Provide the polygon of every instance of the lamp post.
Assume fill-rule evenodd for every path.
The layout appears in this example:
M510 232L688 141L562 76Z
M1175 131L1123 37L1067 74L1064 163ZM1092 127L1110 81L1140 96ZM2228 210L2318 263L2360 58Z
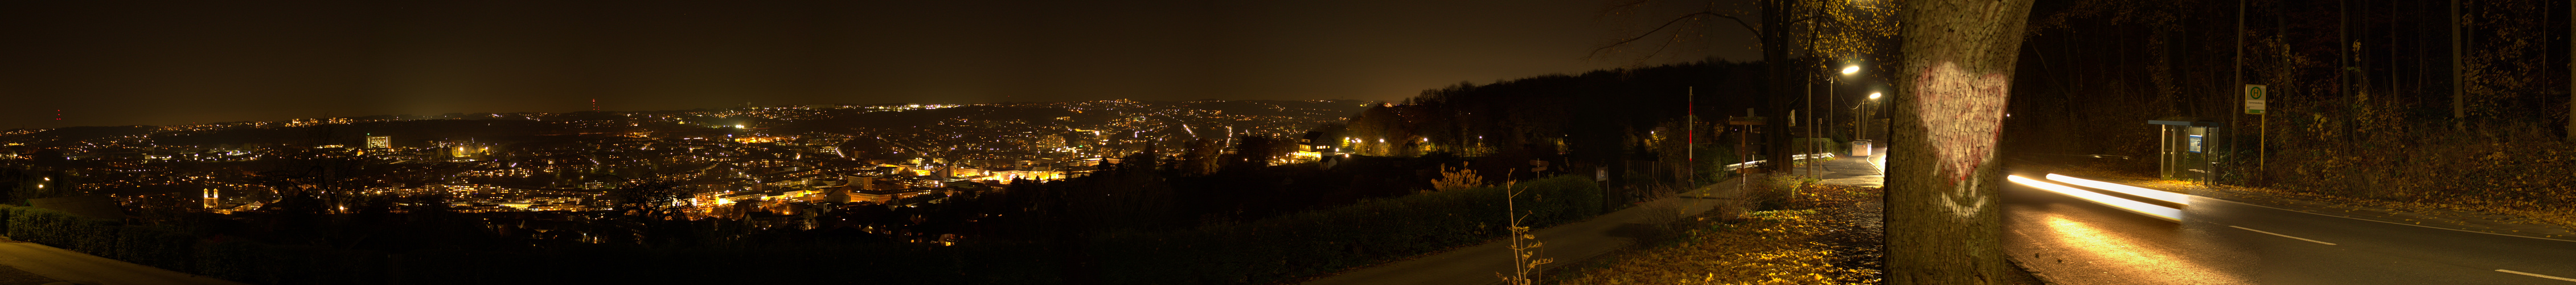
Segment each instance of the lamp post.
M1838 99L1832 91L1840 77L1836 77L1834 81L1829 82L1828 91L1828 100L1829 106L1834 104ZM1860 68L1856 65L1848 65L1840 69L1840 73L1844 78L1855 74ZM1855 136L1856 140L1858 136L1856 132Z
M1855 134L1867 134L1870 129L1868 126L1868 118L1860 118L1860 113L1852 113L1852 121L1860 121L1863 126L1855 126L1855 128L1860 128L1860 131L1855 131ZM1870 103L1878 103L1878 92L1870 92ZM1878 116L1878 108L1870 108L1870 116Z
M1822 125L1832 116L1813 114L1816 110L1812 96L1807 102L1810 114L1807 124L1808 135L1813 136L1808 140L1798 143L1798 148L1807 153L1801 155L1814 155L1818 147L1811 138L1830 138L1822 132L1831 129ZM1847 65L1837 70L1841 76L1833 76L1827 77L1827 90L1824 97L1828 100L1828 104L1823 110L1829 111L1835 100L1834 89L1840 78L1856 74L1859 70L1858 65ZM1816 165L1808 164L1811 175Z
M1847 65L1839 69L1840 76L1833 77L1828 80L1827 97L1829 106L1833 105L1837 101L1838 97L1834 90L1840 79L1846 77L1856 74L1859 70L1858 65ZM1830 130L1830 128L1822 124L1821 121L1827 120L1831 116L1818 116L1817 119L1820 123L1815 126L1816 130ZM1823 137L1830 138L1828 133ZM1827 149L1831 150L1829 145Z
M1861 139L1866 132L1866 124L1869 120L1865 118L1862 114L1857 112L1857 108L1865 106L1861 104L1874 104L1879 102L1876 100L1883 96L1880 92L1872 92L1867 97L1867 102L1857 105L1852 109L1855 117L1855 140ZM1876 113L1874 108L1873 116Z

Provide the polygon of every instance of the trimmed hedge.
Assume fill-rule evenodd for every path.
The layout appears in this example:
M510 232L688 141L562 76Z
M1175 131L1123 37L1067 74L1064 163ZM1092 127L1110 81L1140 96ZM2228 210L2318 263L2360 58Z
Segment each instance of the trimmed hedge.
M5 219L0 228L5 228L6 235L15 240L51 245L56 247L138 264L179 271L187 271L192 268L194 251L199 239L187 233L158 227L121 225L118 221L82 217L57 211L28 207L0 206L0 219Z
M1352 205L1294 214L1242 224L1213 226L1184 231L1106 235L1093 241L1085 250L1088 255L1100 259L1097 268L1104 283L1123 284L1272 283L1397 260L1431 252L1498 239L1508 232L1503 188L1485 187L1363 201ZM1587 219L1603 212L1601 189L1584 176L1561 176L1519 183L1516 187L1526 191L1515 200L1527 226L1542 227Z
M207 243L184 231L154 226L122 225L117 221L89 218L40 208L0 206L0 217L5 217L5 234L15 240L45 244L65 249L174 271L191 272L244 282L274 284L301 284L376 283L360 277L381 269L380 263L351 262L346 256L367 256L353 251L278 246L242 241Z
M112 258L117 255L116 246L119 239L118 231L121 227L118 222L81 217L56 211L27 207L9 207L7 235L16 240L40 243Z
M199 239L186 232L161 227L128 225L119 227L113 251L115 255L109 257L142 265L175 270L186 270L194 268L194 255Z

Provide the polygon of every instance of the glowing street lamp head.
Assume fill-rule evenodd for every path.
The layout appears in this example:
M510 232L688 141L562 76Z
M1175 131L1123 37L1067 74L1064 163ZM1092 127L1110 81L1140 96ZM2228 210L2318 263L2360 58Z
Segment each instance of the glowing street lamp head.
M1878 92L1874 92L1869 94L1868 99L1874 100L1879 98L1882 97L1882 93Z
M1844 75L1849 75L1854 74L1860 69L1856 66L1846 66L1840 70L1840 73Z

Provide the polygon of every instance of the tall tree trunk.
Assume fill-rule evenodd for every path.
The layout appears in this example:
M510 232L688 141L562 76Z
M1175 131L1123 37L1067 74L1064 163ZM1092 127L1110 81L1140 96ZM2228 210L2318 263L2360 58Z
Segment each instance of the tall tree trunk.
M2451 0L2449 13L2450 19L2449 24L2451 31L2450 37L2451 45L2451 81L2453 121L2455 130L2466 130L2466 117L2464 67L2465 60L2463 47L2465 39L2462 33L2462 12L2459 0Z
M2033 0L1920 0L1903 2L1903 45L1896 85L1893 146L1887 192L1887 266L1891 284L1998 284L2008 269L2000 243L1999 187L2005 182L1995 150L2005 114L2009 86Z
M1790 27L1793 19L1798 17L1791 0L1768 0L1762 2L1762 49L1766 71L1766 92L1772 94L1763 100L1769 112L1757 115L1765 117L1765 123L1761 127L1765 142L1760 153L1769 162L1762 165L1767 171L1786 172L1794 161L1788 159L1792 149L1790 143L1794 133L1789 112L1795 106L1795 100L1788 98L1802 98L1797 95L1804 82L1800 67L1792 57L1791 49L1802 49L1807 47L1791 47L1791 34L1797 30Z

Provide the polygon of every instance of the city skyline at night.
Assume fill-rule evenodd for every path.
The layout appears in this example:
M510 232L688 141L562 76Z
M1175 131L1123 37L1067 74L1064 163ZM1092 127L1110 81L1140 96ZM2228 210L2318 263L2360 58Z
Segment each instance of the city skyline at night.
M1869 0L779 1L605 0L169 1L0 2L0 284L1233 284L1237 285L1536 284L2562 284L2576 279L2576 128L2576 3L2564 0Z
M1588 57L1588 50L1633 28L1586 2L1485 3L1476 1L1203 3L1183 1L1076 4L1067 3L883 2L798 1L737 5L667 1L398 1L357 3L162 3L142 10L104 3L48 2L0 3L0 33L14 36L0 67L0 96L16 99L0 108L0 128L179 124L341 116L499 112L567 112L592 109L639 111L766 105L916 103L963 104L1131 99L1150 101L1270 99L1394 100L1455 82L1486 82L1530 75L1719 58L1750 61L1759 57L1742 44L1695 44L1667 49L1686 52L1642 59L1632 56ZM1686 4L1649 9L1693 9ZM1721 36L1742 31L1710 29Z

